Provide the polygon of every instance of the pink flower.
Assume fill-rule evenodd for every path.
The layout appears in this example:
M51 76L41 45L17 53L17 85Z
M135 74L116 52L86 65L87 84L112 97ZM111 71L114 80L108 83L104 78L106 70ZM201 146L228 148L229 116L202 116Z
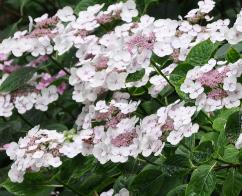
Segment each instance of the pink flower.
M128 46L128 51L131 52L133 48L137 47L139 48L151 50L153 49L155 39L155 35L152 33L147 37L143 35L137 35L130 40L129 41L127 44Z
M212 91L208 93L208 98L214 99L215 100L219 100L229 95L222 89L213 89Z
M60 94L63 94L67 87L67 84L64 82L62 82L61 85L60 84L57 88L57 92Z
M119 135L113 139L111 140L111 144L112 144L117 147L126 147L133 143L133 139L137 137L137 133L134 131L130 132L123 133Z
M2 53L0 53L0 61L4 61L7 60L7 55L6 55Z
M199 79L198 77L198 81L204 86L212 88L219 86L217 85L223 83L223 81L226 76L226 74L228 71L229 70L225 69L221 72L220 72L217 70L212 70L208 72L203 74Z
M42 76L42 78L38 84L37 83L36 89L41 90L49 86L55 79L55 77L52 77L50 74L46 73Z
M4 144L3 147L5 150L10 147L10 146L9 142L8 144Z
M57 79L62 77L66 76L66 72L65 72L62 70L60 70L55 78Z
M34 67L35 67L47 61L49 58L47 55L43 55L45 56L41 56L35 59L29 63L29 66Z

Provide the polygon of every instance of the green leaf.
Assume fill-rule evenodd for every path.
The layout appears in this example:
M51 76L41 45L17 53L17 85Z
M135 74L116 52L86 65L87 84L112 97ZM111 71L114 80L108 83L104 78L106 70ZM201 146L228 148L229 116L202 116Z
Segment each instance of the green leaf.
M10 142L14 140L20 136L19 134L19 130L21 130L22 126L20 121L18 120L12 120L14 121L2 122L0 124L0 147L3 144Z
M186 196L210 196L215 188L216 182L216 178L213 172L213 167L216 165L214 164L212 165L202 165L193 171L191 178L186 190Z
M111 163L110 162L103 165L99 164L95 158L91 156L84 157L80 155L72 159L69 159L65 161L62 165L58 176L59 180L63 182L77 191L84 194L84 195L88 195L94 192L95 189L98 192L102 190L106 187L113 183L115 179L113 176L118 176L120 173L116 166L115 166Z
M154 101L146 101L142 103L141 102L141 106L146 113L148 114L152 114L156 112L161 106L157 101L153 100Z
M178 186L183 184L184 182L184 176L179 176L173 175L175 176L165 176L165 180L161 190L160 190L158 195L156 196L167 195L168 193L168 192ZM185 194L185 189L184 192Z
M60 167L59 178L61 180L65 182L67 182L72 179L78 179L82 176L84 176L89 170L90 172L93 167L93 162L94 160L88 157L84 157L80 155L70 159L69 159L63 162L62 166ZM81 163L81 168L80 166Z
M8 177L8 175L9 167L3 167L5 168L0 168L0 184L5 181ZM1 188L1 184L0 186Z
M33 196L41 194L45 194L48 195L48 193L56 186L50 181L52 181L52 177L50 173L39 172L37 173L29 173L25 175L24 180L22 183L14 183L9 180L11 179L8 179L2 183L0 185L1 186L5 188L8 191L13 194L21 196Z
M174 155L170 157L162 164L162 168L163 173L169 176L178 175L183 175L189 172L191 168L191 164L188 158L180 155ZM180 164L177 164L178 163Z
M193 47L189 53L185 61L193 66L202 65L207 63L209 59L210 59L217 48L218 48L219 44L220 43L214 43L209 40L206 40L202 42Z
M224 156L223 154L222 160L223 160L229 163L235 164L239 164L239 151L240 150L236 149L234 145L230 144L231 145L226 146L224 152Z
M118 167L123 174L127 174L127 175L139 173L142 170L146 163L137 159L131 158L129 158L129 160L127 162L119 164Z
M24 9L25 5L29 3L30 0L23 0L21 1L20 12L21 16L25 15L24 14Z
M182 184L184 185L180 185L169 191L166 196L184 196L185 195L185 191L187 186L187 184Z
M224 180L223 189L224 196L239 196L242 188L242 175L239 170L235 169L236 168L231 168L229 171L225 181Z
M227 61L233 63L240 59L240 55L237 51L237 50L231 47L228 51L226 55L226 57Z
M47 125L46 124L45 128L51 130L66 131L69 129L63 124L57 123L52 123Z
M3 196L14 196L12 194L4 190L0 190L0 195Z
M216 152L221 156L223 156L225 148L225 146L226 146L228 142L226 137L225 135L225 131L221 131L216 142Z
M131 190L138 192L138 195L143 196L150 196L148 195L156 196L162 188L164 177L161 172L160 170L152 169L148 170L145 170L137 175L134 179L130 186Z
M235 50L241 54L242 50L242 42L240 42L232 46Z
M128 88L128 90L130 94L130 95L135 96L140 96L144 94L145 94L146 91L145 88L141 87L130 87L132 88Z
M31 67L23 67L14 72L9 75L5 81L1 84L0 89L1 92L10 92L15 90L23 86L31 79L33 75L36 71L36 69Z
M215 144L218 138L219 134L218 132L210 132L206 133L202 133L202 136L199 143L200 143L200 144L204 142L211 141L213 145L214 144Z
M98 0L81 0L76 6L74 12L77 14L81 11L85 10L90 6L94 5L98 3Z
M142 70L139 70L133 73L128 74L127 78L126 79L126 83L133 82L135 82L141 80L145 74L145 69L140 69Z
M171 83L175 86L175 89L178 95L185 100L189 100L189 98L185 93L180 90L180 87L181 85L184 81L186 77L187 72L191 69L193 68L190 64L186 63L182 63L178 65L173 71L170 75L170 77L169 79Z
M217 131L224 131L225 129L226 124L230 115L237 111L239 111L239 108L233 108L231 109L224 109L220 110L217 116L214 120L213 123L213 129Z
M231 45L227 43L228 44L225 44L219 48L216 52L214 56L216 59L221 59L225 57L227 52Z
M159 2L159 0L136 0L136 4L138 9L141 14L143 14L147 12L147 10L151 4Z
M236 141L238 137L241 132L242 127L241 122L242 115L242 111L237 111L230 115L227 121L225 129L226 131L226 135L228 138L230 142L234 142Z
M191 155L192 155L192 151L195 146L195 135L190 136L192 137L185 138L182 140L180 144L182 145L178 145L178 147L175 152L175 154L180 155L189 159L190 159Z
M0 35L0 40L4 39L4 38L12 36L17 30L18 28L19 23L21 23L22 19L21 17L17 22L12 24L8 26L4 29L2 30L1 28Z
M118 194L119 190L123 189L121 188L125 188L129 189L129 187L131 184L133 180L136 176L137 175L121 175L123 176L118 176L120 177L116 179L114 185L113 184L113 188L116 194L117 192Z
M214 149L213 143L210 141L206 141L208 142L204 142L200 144L194 149L193 154L192 160L198 163L200 163L208 161L210 159Z

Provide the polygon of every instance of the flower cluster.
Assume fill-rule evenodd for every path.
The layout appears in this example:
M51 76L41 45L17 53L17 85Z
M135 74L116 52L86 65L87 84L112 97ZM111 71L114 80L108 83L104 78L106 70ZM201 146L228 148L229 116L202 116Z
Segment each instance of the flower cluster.
M215 6L215 2L212 0L205 0L203 1L199 1L198 4L199 7L195 9L193 9L190 11L189 12L185 17L191 22L197 22L202 19L204 18L205 19L208 21L210 21L212 18L209 17L208 13L212 11Z
M62 82L59 86L52 85L53 82L65 76L67 74L61 70L56 76L52 76L47 73L35 74L25 86L14 91L10 92L0 92L0 116L6 117L10 117L13 113L13 109L16 108L18 113L22 114L34 108L38 110L44 111L48 111L48 105L53 102L57 100L59 96L58 94L63 94L67 86L66 82ZM9 77L11 73L22 67L22 66L13 64L11 60L9 60L8 56L0 53L0 62L2 62L0 66L3 73L2 77L0 80L0 85ZM40 56L27 64L26 67L35 67L47 61L49 56Z
M88 7L88 9L79 13L78 17L75 16L73 11L71 7L65 7L57 12L55 16L49 17L47 13L38 18L33 19L30 17L29 31L16 32L12 38L4 40L1 45L1 51L7 54L11 52L17 57L21 56L26 52L30 53L34 56L49 54L56 50L60 55L70 49L74 44L76 45L84 43L90 41L89 36L85 36L92 32L102 24L110 22L114 19L120 19L127 22L131 22L132 18L138 15L134 1L130 0L124 3L121 2L110 6L106 11L101 11L104 5L105 4L99 5L99 4L92 6ZM54 42L54 45L51 43ZM66 25L64 24L69 23Z
M128 102L129 94L125 93L118 93L113 95L113 98L108 105L104 101L100 101L95 104L97 105L90 105L84 107L76 122L79 132L73 139L71 143L64 145L61 152L67 156L71 158L75 156L80 153L86 155L93 154L102 164L110 160L114 162L124 162L128 160L128 156L132 156L136 157L139 152L138 147L139 138L138 140L139 128L135 126L139 119L135 116L131 117L132 113L138 108L139 102Z
M237 16L237 18L235 22L233 27L229 29L226 33L226 38L230 44L235 44L241 41L242 39L242 11L240 11L240 12Z
M10 117L12 114L14 108L16 108L18 112L18 113L22 114L30 110L34 107L35 109L43 111L47 111L48 109L48 105L53 102L57 100L59 95L56 86L52 85L39 91L30 86L23 89L20 89L15 91L10 94L6 94L2 93L0 95L0 116L6 117Z
M199 127L198 124L192 124L191 118L196 111L196 107L185 107L183 103L175 103L159 109L156 114L148 116L141 120L132 113L135 111L139 103L135 102L128 102L126 94L118 94L114 95L115 99L112 100L108 106L104 101L97 102L95 106L91 105L83 109L76 122L79 132L73 139L73 142L65 144L61 150L63 154L70 158L72 158L80 153L84 155L92 154L103 164L110 160L113 162L125 162L128 160L129 156L136 157L140 154L144 156L150 156L153 152L156 157L161 153L166 141L174 145L178 144L184 137L190 137L192 134L197 132Z
M10 159L14 161L8 174L12 182L22 182L24 178L24 174L28 171L32 171L36 172L41 169L39 168L52 166L53 167L59 167L62 163L60 159L60 155L61 155L59 150L63 144L65 138L63 134L53 130L40 129L37 125L36 127L32 128L24 138L19 139L18 143L13 142L6 146L6 152Z
M201 41L210 38L213 42L227 40L236 44L240 41L241 27L240 23L241 19L241 13L239 14L233 28L228 28L229 20L219 20L211 23L207 14L212 10L215 4L212 0L198 1L199 8L191 11L184 18L179 20L161 19L156 20L152 17L145 15L141 17L139 22L133 22L132 18L138 15L136 6L133 0L126 1L111 5L103 12L103 5L98 4L88 7L87 10L79 12L78 16L75 15L71 7L65 7L57 12L55 16L49 17L47 13L39 18L34 19L30 18L30 26L29 31L18 32L11 38L4 40L0 45L0 50L7 54L11 52L18 57L27 52L35 56L51 54L55 51L62 55L73 47L77 49L76 56L80 61L71 69L71 75L69 79L69 83L74 86L73 99L78 102L95 101L99 95L105 91L109 90L113 91L132 86L139 87L145 85L149 80L149 76L153 69L149 66L152 53L154 53L160 57L170 55L175 62L184 60L193 45ZM115 29L99 37L95 35L96 29L101 26L114 20L121 20L125 23L115 27ZM150 89L151 96L155 96L162 86L166 85L164 80L159 77L154 77L150 82L155 85ZM126 79L129 73L133 73L141 69L145 69L145 75L140 81L127 83ZM201 20L205 18L209 23L205 26L195 24L197 19ZM237 40L231 41L231 37ZM233 37L231 34L237 34Z
M241 76L242 72L242 61L240 60L234 63L228 63L220 61L216 61L215 59L210 59L208 63L202 66L197 66L187 72L186 78L184 82L181 86L181 90L186 93L188 93L190 98L196 100L195 104L199 108L197 109L202 109L207 112L211 112L220 109L224 107L229 108L236 107L240 105L240 99L242 99L242 85L236 80Z

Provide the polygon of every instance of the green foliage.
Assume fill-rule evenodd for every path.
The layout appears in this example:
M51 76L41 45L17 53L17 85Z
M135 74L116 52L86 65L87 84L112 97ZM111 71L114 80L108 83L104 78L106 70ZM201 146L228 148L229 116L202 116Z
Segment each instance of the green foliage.
M159 107L160 109L160 104L156 101L146 101L141 104L141 108L147 113L145 114L151 114L156 112Z
M169 176L174 176L183 175L187 173L188 173L191 168L191 163L188 158L180 155L173 155L163 162L162 167L163 174L165 174ZM179 163L179 164L176 163L180 162Z
M220 59L222 60L226 58L227 55L227 60L229 60L228 57L231 58L229 57L230 55L233 59L234 57L238 58L238 53L240 54L242 51L242 44L240 41L240 43L233 45L229 45L231 44L227 43L221 46L216 52L214 56L216 59ZM228 54L231 49L232 51L232 53L230 54Z
M138 81L142 79L145 74L145 69L140 69L142 70L139 70L135 72L128 75L126 79L126 83Z
M184 196L185 195L185 191L187 187L187 184L183 184L185 185L180 185L176 187L170 191L168 192L167 196Z
M231 47L228 51L226 55L226 57L227 61L233 63L240 59L240 55L238 51L235 49Z
M138 174L134 179L130 187L133 191L138 193L138 195L145 196L151 195L158 196L159 194L159 193L163 187L164 186L162 186L165 179L165 177L163 176L161 171L156 169L149 169L151 170L146 170Z
M182 63L178 65L173 71L170 75L170 77L169 79L171 83L175 86L175 89L178 95L185 100L189 100L188 96L183 92L180 89L181 84L183 83L186 77L187 71L188 71L193 68L190 64L186 63Z
M156 4L160 1L158 0L136 0L136 2L138 6L139 13L142 15L147 12L148 9L151 5Z
M24 182L20 183L14 183L12 182L8 179L2 183L0 184L0 188L1 186L3 187L11 193L15 194L16 195L27 196L31 195L35 196L43 194L43 195L47 194L56 187L56 184L54 184L53 179L53 173L45 172L41 172L37 173L30 173L25 176Z
M211 165L202 165L193 171L190 182L189 183L186 190L186 196L207 196L211 195L211 194L215 188L216 182L216 178L214 174L213 167L214 169L215 164Z
M223 192L225 196L237 196L239 195L242 188L242 176L241 171L235 168L231 168L228 172L225 180L223 186Z
M237 111L230 115L226 124L225 130L226 130L227 137L228 137L231 142L232 140L232 142L236 140L241 132L242 127L241 125L241 121L242 111L240 110L238 111Z
M231 109L223 109L219 111L216 117L213 122L213 129L217 131L224 131L225 129L225 127L229 117L235 112L239 110L238 108L235 108Z
M186 62L193 66L202 65L207 63L210 58L211 58L213 54L219 46L219 43L214 43L209 40L207 40L198 44L194 47L191 50L188 55L186 59Z
M5 81L1 84L0 89L1 92L8 92L13 91L21 87L23 87L26 83L27 82L31 79L33 75L36 71L36 69L31 67L24 67L22 68L21 68L11 74L10 75Z

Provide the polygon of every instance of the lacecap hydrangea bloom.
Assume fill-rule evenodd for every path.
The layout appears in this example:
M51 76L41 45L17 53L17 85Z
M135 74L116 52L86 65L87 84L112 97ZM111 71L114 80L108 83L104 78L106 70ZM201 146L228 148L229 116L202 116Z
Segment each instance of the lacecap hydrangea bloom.
M5 120L9 120L17 112L20 116L33 109L47 112L50 104L57 101L67 89L78 115L74 117L75 123L72 130L64 133L35 126L25 136L20 138L18 142L13 142L5 146L6 152L13 162L8 174L11 181L21 183L24 179L24 175L28 172L37 172L42 168L60 167L62 163L62 157L71 159L79 155L87 157L92 156L101 164L112 163L127 163L131 157L137 161L141 156L146 162L150 156L159 157L167 147L183 144L182 140L195 134L201 129L207 128L210 133L214 127L199 126L194 120L198 114L203 114L207 118L218 110L235 108L241 106L242 92L241 76L242 72L242 62L239 58L232 63L227 59L218 60L211 54L207 62L196 65L186 72L184 78L180 75L179 81L171 81L177 68L184 62L189 63L187 59L194 46L206 40L212 45L216 43L239 44L242 39L242 10L238 15L233 25L229 19L216 20L209 14L215 6L215 2L211 0L198 1L198 7L188 12L184 17L180 16L176 19L156 19L148 15L140 16L134 0L128 0L107 6L103 4L97 4L77 13L69 6L59 9L55 15L51 16L45 14L37 18L29 17L29 30L17 31L11 38L4 39L0 45L0 69L2 73L0 81L0 86L10 78L12 74L23 68L36 68L35 74L21 87L8 92L0 92L0 116ZM130 196L129 192L125 187L116 192L109 186L106 192L102 192L100 196ZM34 58L23 65L15 64L11 58L19 58L26 55ZM153 103L157 102L158 107L153 112L145 111L142 104L149 101ZM69 65L58 63L58 59L66 56L70 51L73 62ZM116 22L113 29L98 34L101 28ZM242 145L241 134L235 143L236 149L240 149ZM189 170L200 166L189 161ZM189 100L181 100L182 93L187 95ZM58 69L49 70L48 66L57 65ZM162 90L170 92L168 96L161 95ZM42 67L40 65L48 62L52 63ZM178 88L174 83L182 81ZM60 78L63 82L57 83Z

